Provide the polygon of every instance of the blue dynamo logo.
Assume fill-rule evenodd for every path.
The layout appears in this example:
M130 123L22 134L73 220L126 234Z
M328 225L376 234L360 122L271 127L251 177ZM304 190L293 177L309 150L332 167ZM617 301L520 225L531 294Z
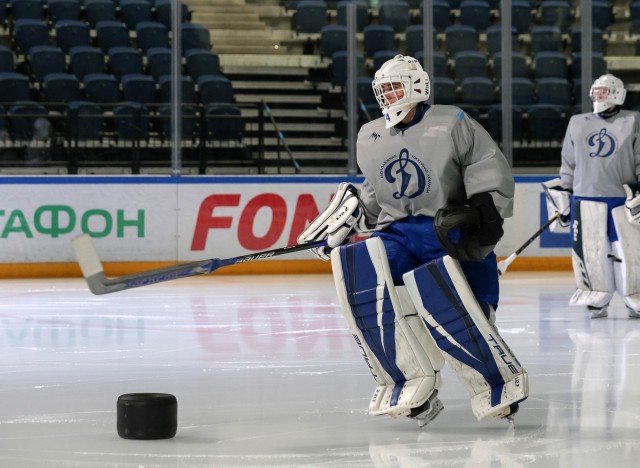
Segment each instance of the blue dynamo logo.
M424 193L426 186L426 177L425 173L418 163L410 158L409 151L403 147L397 159L390 162L384 170L384 177L387 182L393 183L400 178L400 191L393 193L394 199L398 199L405 197L412 199ZM415 186L415 190L411 193L407 193L414 177L416 179Z
M617 142L614 136L607 132L605 128L604 128L587 136L586 141L589 147L593 148L594 151L589 153L589 157L603 157L603 158L611 156L615 151L617 146Z

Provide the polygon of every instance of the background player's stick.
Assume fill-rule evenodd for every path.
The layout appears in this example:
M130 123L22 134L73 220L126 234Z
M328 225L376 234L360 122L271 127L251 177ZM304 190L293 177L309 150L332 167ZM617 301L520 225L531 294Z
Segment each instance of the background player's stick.
M176 279L210 273L222 267L257 260L265 259L285 254L326 246L326 240L310 243L279 248L231 258L223 259L216 258L179 264L112 278L107 278L104 273L103 265L95 250L89 235L84 234L72 239L74 251L84 277L92 293L97 295L106 294Z
M559 217L559 213L555 213L557 214L553 216L530 237L525 243L506 259L498 262L497 266L499 275L503 275L509 266L526 247L527 247L538 237Z

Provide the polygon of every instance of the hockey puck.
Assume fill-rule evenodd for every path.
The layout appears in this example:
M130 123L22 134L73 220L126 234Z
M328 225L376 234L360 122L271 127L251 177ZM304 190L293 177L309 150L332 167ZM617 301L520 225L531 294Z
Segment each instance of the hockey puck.
M149 440L167 439L175 436L177 429L177 401L174 395L161 393L132 393L119 396L117 402L117 431L119 436L124 439Z

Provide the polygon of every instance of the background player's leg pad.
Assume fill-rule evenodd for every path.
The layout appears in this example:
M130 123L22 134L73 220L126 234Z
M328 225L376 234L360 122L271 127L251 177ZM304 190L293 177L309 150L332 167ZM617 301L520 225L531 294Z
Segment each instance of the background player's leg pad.
M351 332L369 368L378 384L369 405L369 413L373 415L387 414L395 417L411 415L411 409L422 406L440 385L439 371L445 362L405 291L399 290L393 284L383 243L380 239L373 238L365 241L346 245L332 251L332 268L341 306Z
M527 374L495 328L489 322L474 296L456 260L446 256L407 273L403 277L411 298L444 356L468 391L471 398L471 407L478 420L488 417L501 418L512 413L511 406L525 399L528 395L528 379Z
M602 308L608 306L613 294L613 273L611 263L608 256L610 250L607 232L607 212L608 208L606 203L583 200L578 200L573 203L572 240L572 263L577 289L569 300L569 305L588 306Z

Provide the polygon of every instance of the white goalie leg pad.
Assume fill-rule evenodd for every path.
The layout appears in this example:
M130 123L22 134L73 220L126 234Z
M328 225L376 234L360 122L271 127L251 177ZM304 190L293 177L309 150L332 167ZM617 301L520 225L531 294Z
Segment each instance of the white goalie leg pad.
M611 245L615 258L613 265L615 274L616 285L616 289L627 306L635 311L640 311L640 251L637 247L640 243L640 226L629 223L626 213L626 208L622 206L612 209L612 214L617 234L619 239Z
M373 415L387 414L395 417L411 415L411 409L423 405L440 385L441 381L439 371L444 365L444 359L416 311L404 287L394 287L384 246L380 238L370 238L365 241L344 245L332 251L331 256L333 274L340 304L350 330L370 370L378 384L369 405L369 413Z
M528 398L528 375L498 332L489 322L471 290L458 262L448 255L407 273L403 277L411 298L444 356L466 388L470 396L472 409L478 420L486 418L501 418L511 413L510 406Z
M609 256L610 250L610 244L607 234L607 221L608 207L606 203L579 200L574 203L573 209L574 217L572 224L572 263L577 289L570 299L569 304L578 306L605 307L610 301L614 291L613 272Z

